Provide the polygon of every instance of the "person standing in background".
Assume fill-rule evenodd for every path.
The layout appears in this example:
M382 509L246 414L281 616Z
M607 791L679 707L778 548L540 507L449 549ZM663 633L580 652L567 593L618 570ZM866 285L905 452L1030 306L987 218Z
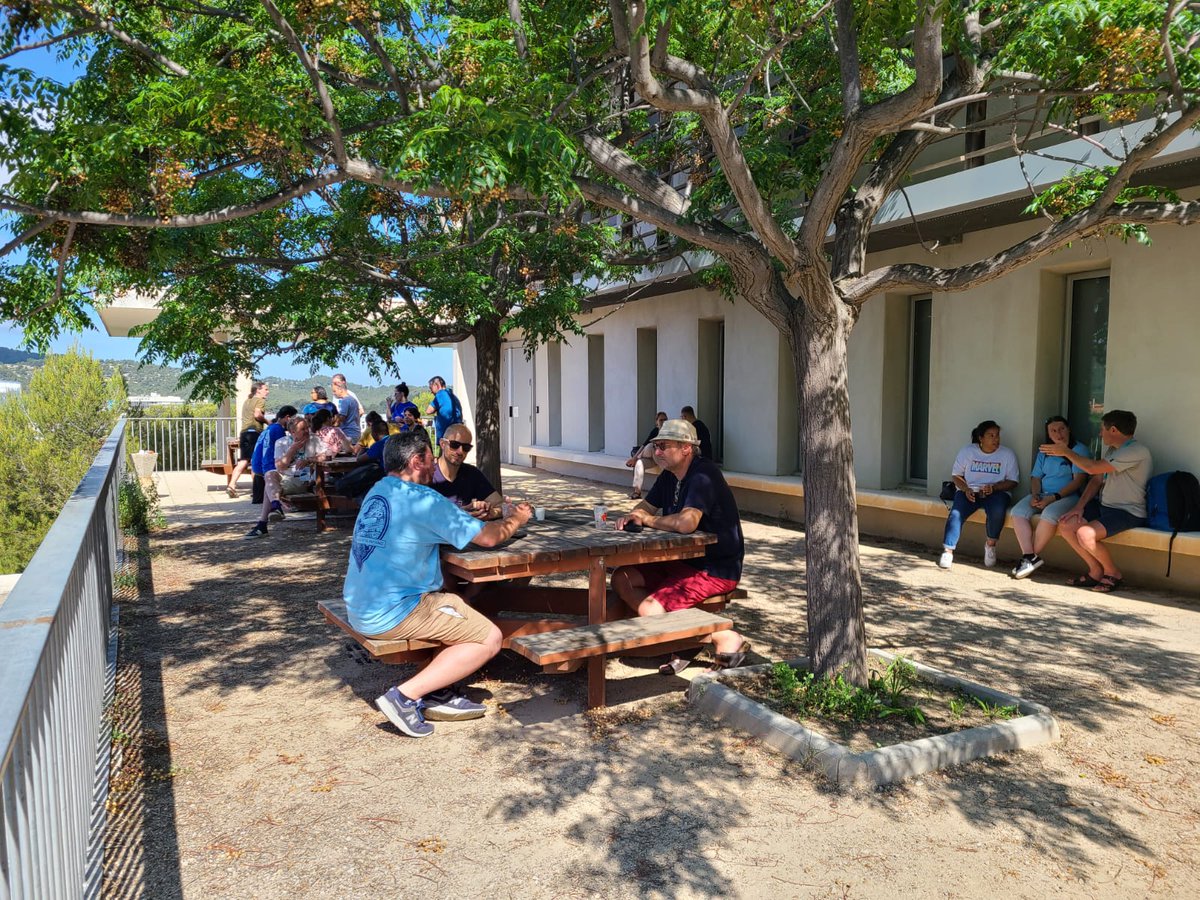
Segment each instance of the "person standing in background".
M242 406L239 428L239 458L230 476L227 486L227 492L230 497L236 499L239 495L236 485L239 478L248 468L258 439L267 422L265 410L269 387L265 382L257 381L252 384L249 396Z

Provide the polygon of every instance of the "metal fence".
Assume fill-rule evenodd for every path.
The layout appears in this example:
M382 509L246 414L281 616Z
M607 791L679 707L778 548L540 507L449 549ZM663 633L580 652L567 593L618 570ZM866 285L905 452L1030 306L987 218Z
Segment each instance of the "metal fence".
M129 442L131 451L145 450L157 453L157 471L197 471L206 460L225 461L228 438L236 437L234 418L229 417L213 417L201 418L179 417L168 418L148 417L129 419Z
M124 463L126 423L122 418L107 439L95 461L63 509L0 610L0 808L0 900L60 898L94 895L99 889L99 855L95 852L103 833L103 799L96 797L97 785L105 783L108 736L102 728L108 678L110 618L118 542L118 496Z

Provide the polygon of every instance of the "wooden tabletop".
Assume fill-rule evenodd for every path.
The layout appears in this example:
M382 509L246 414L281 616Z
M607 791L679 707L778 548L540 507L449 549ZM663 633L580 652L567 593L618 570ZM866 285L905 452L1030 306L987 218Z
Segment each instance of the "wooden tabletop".
M447 567L466 581L484 581L555 572L585 571L594 559L602 556L607 564L614 566L702 556L707 545L716 542L716 535L700 532L684 535L647 528L637 533L595 528L591 522L591 513L556 513L548 512L546 521L530 520L512 540L497 548L485 549L472 546L462 551L449 547L442 548L442 558Z

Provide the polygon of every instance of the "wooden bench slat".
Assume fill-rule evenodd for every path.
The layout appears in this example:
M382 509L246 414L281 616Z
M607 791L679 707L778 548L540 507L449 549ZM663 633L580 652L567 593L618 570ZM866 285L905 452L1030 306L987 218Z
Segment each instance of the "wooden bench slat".
M344 602L340 600L319 601L318 607L328 621L338 627L368 650L372 656L377 658L430 650L443 646L439 643L416 640L377 640L357 632L348 621L348 613Z
M656 616L642 617L560 630L517 638L512 641L511 648L537 664L544 665L575 659L605 655L632 648L675 641L732 628L732 620L693 608Z

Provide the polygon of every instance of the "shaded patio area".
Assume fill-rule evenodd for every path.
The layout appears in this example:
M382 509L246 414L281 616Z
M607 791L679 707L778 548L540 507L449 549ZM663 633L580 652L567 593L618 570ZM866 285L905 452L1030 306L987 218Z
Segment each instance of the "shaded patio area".
M1043 570L1030 582L965 562L944 573L929 554L899 543L867 541L862 549L869 643L1048 704L1059 718L1063 739L1051 747L967 765L863 796L841 795L815 775L736 732L716 730L683 702L686 679L660 677L650 660L609 661L609 710L584 714L585 675L547 676L503 653L467 689L490 710L479 722L438 723L436 735L420 741L400 737L371 704L397 671L368 660L322 620L316 601L339 594L348 554L349 524L321 535L310 518L291 517L260 541L239 540L256 513L247 500L228 500L217 477L159 475L168 528L137 543L124 581L114 737L119 758L111 799L106 894L115 897L391 897L756 897L1045 895L1127 897L1200 895L1200 679L1200 608L1170 594L1129 590L1107 598L1064 586L1065 573ZM758 662L804 651L803 530L787 522L747 520L746 598L729 607L739 629L753 641ZM552 508L604 502L617 511L633 504L611 486L514 468L503 471L506 492Z

